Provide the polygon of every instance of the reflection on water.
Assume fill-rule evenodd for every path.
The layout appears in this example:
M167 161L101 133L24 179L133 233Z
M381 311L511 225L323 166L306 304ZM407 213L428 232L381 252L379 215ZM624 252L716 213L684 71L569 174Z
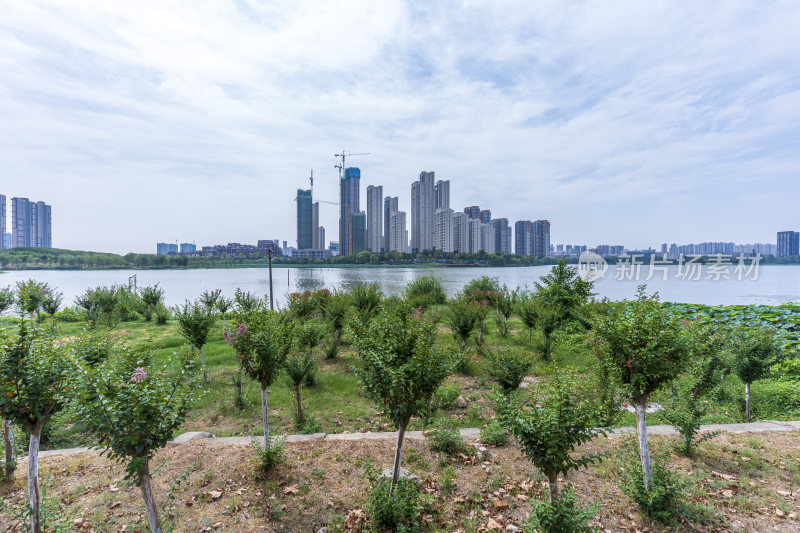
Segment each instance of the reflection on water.
M158 284L164 289L168 305L173 305L196 298L204 290L221 289L226 296L233 296L236 287L262 295L268 293L268 277L266 269L200 269L195 270L35 271L12 271L0 274L0 287L12 285L17 281L32 278L47 282L63 293L65 303L73 303L75 297L89 287L125 283L135 274L138 286ZM498 278L500 283L512 288L523 286L532 287L534 282L549 270L549 266L490 268L456 267L430 268L274 268L273 273L273 287L276 303L280 306L285 302L289 293L318 290L322 288L348 290L359 283L377 283L386 293L400 293L409 281L424 275L433 275L441 281L448 295L454 295L468 280L484 275ZM682 280L675 277L677 267L670 267L668 279L664 280L657 276L647 282L649 291L658 290L663 300L708 304L778 304L791 301L800 301L800 265L761 266L758 281L744 280L700 280L696 281ZM614 279L614 269L609 269L608 275L595 283L595 291L600 298L607 297L613 300L633 298L638 284L644 281Z

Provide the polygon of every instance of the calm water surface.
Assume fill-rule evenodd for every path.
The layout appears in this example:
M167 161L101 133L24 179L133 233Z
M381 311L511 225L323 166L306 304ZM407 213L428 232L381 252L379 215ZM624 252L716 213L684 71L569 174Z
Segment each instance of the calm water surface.
M658 290L663 300L714 305L741 304L764 304L775 305L787 302L800 302L800 265L760 266L757 280L722 280L704 279L693 281L676 278L677 266L669 267L668 280L663 280L660 272L647 281L647 267L643 268L639 280L615 280L615 266L611 265L606 277L594 283L597 296L617 300L633 298L638 284L647 283L649 291ZM89 287L125 283L134 275L139 286L158 284L164 289L167 303L173 305L195 298L205 289L221 289L225 295L232 296L237 288L262 294L267 292L267 269L200 269L194 270L35 271L11 271L0 274L0 287L12 285L17 281L32 278L47 282L64 294L65 303L72 304L75 297ZM449 295L453 295L469 280L482 275L495 277L508 287L533 286L534 281L549 271L550 266L482 268L468 267L420 268L320 268L316 269L278 268L273 269L273 284L276 303L282 306L290 292L327 288L348 289L358 283L375 282L387 293L399 293L409 281L424 275L432 275L440 279Z

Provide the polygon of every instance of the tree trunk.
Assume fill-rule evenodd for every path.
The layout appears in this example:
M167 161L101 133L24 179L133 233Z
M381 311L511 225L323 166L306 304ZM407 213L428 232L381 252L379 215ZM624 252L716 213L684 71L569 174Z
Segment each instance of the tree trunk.
M746 418L749 422L751 418L750 407L750 383L745 383L746 401Z
M201 345L199 348L199 353L201 361L201 365L203 369L203 376L204 384L207 384L207 376L205 363L204 359L203 348Z
M300 386L298 384L295 388L296 399L297 405L298 415L297 419L299 425L303 424L303 414L301 402L300 390Z
M13 437L9 420L5 419L3 421L4 438L5 460L5 467L6 477L10 479L14 472L16 467L14 459L13 442Z
M150 485L149 463L146 460L139 473L139 479L143 498L145 503L148 521L150 527L151 533L162 533L160 521Z
M405 431L408 423L408 420L402 420L398 428L398 431L393 469L392 482L389 492L393 492L395 486L399 478L400 465L401 461L401 455Z
M558 477L557 473L552 473L548 475L548 480L549 498L551 505L555 505L558 499L558 495L559 491L558 486Z
M651 459L649 452L646 421L646 408L647 398L643 397L634 402L637 419L637 429L639 448L642 467L645 478L645 487L649 492L652 475Z
M39 453L40 439L41 430L43 425L43 421L39 421L30 428L30 435L28 455L28 485L29 503L31 511L30 522L30 533L41 533L40 512L40 493L38 479Z
M264 433L264 447L265 451L269 451L270 447L269 431L268 416L268 406L266 386L262 384L261 389L262 418L263 429Z

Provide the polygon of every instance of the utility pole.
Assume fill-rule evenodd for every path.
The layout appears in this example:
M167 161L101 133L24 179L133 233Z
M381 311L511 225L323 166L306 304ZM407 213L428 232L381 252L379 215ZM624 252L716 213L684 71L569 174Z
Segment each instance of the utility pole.
M271 246L268 250L268 258L269 280L269 293L270 309L274 311L273 294L272 268L272 250Z

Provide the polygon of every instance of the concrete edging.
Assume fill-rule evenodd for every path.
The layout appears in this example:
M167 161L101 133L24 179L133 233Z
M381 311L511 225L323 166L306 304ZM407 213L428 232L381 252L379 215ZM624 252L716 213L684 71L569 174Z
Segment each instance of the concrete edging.
M734 433L757 432L788 432L800 430L800 421L760 421L756 422L733 424L714 424L701 426L700 431L720 431ZM332 434L324 433L287 435L284 440L288 443L297 443L321 441L395 440L398 432L367 432L365 433L344 433ZM214 437L211 433L203 432L192 432L190 437L181 438L184 434L171 441L169 445L179 445L189 442L200 440L206 441L216 444L227 444L248 445L255 439L263 439L263 436ZM40 451L40 457L67 455L86 452L92 448L83 447L55 450ZM654 435L671 435L679 433L671 426L665 425L653 425L648 427L648 433ZM459 430L464 439L475 439L479 438L480 428L465 428ZM610 430L609 435L626 434L636 432L634 427L623 427ZM405 439L426 439L423 431L407 431Z

